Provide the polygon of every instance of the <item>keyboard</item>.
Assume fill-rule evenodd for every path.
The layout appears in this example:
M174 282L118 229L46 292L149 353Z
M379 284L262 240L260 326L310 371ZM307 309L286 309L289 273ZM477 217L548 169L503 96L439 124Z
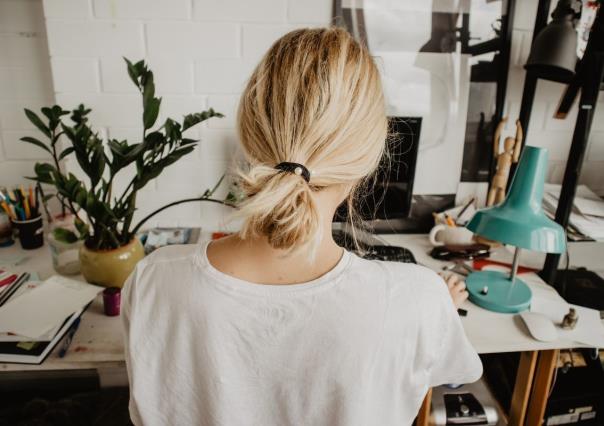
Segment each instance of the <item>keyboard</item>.
M417 263L411 251L403 247L386 245L378 243L376 237L371 237L377 241L369 243L365 241L359 241L360 251L355 245L350 235L340 230L334 230L332 233L334 240L337 244L347 250L355 253L364 259L375 260L392 261L406 263Z
M368 251L364 253L362 257L366 259L375 260L392 261L406 263L417 263L411 251L403 247L398 246L378 245L373 245L368 247Z

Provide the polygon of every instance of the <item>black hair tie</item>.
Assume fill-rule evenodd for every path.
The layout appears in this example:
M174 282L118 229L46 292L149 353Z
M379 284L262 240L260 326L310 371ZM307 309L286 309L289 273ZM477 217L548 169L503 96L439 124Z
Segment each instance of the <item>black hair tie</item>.
M275 169L279 170L283 172L287 172L302 176L307 183L310 181L310 171L303 165L298 163L288 162L281 162L275 166Z

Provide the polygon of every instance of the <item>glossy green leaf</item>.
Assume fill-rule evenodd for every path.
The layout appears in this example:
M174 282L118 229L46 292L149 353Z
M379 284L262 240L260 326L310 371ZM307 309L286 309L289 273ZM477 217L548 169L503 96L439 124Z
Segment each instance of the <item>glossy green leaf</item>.
M36 180L42 183L50 184L54 184L53 172L57 172L56 171L55 167L50 164L46 163L35 163L34 170L36 174Z
M54 236L56 240L69 244L77 242L79 238L77 236L73 231L64 228L58 227L53 230L53 236Z
M28 109L24 109L26 115L29 120L43 133L48 137L51 138L51 134L50 130L42 121L37 114L32 111Z
M89 233L89 226L81 220L77 218L76 218L74 222L75 226L79 233L82 239L88 237Z
M182 129L183 132L188 129L210 118L214 117L218 117L220 118L225 116L220 113L215 111L211 108L207 109L209 110L198 113L189 114L184 117Z
M64 159L66 157L70 154L74 152L75 148L73 147L69 147L62 151L58 158L60 160Z
M35 138L31 137L22 137L20 140L37 146L49 153L53 152L42 142Z
M157 119L159 112L161 102L161 98L151 98L147 103L144 109L143 116L143 121L145 130L151 128L155 123Z
M127 68L128 74L131 80L137 87L138 88L139 86L137 74L136 70L134 66L130 60L124 57L123 59L124 59L127 64Z

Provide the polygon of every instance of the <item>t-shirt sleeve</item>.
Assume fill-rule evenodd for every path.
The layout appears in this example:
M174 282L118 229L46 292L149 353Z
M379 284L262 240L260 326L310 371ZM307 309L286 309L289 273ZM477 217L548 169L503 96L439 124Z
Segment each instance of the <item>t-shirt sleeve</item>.
M436 300L434 306L437 310L434 316L436 323L432 330L436 335L433 341L435 350L433 354L431 363L428 368L428 378L430 387L446 384L461 384L474 382L482 376L482 364L478 355L466 336L462 323L445 284L439 276L434 273Z
M132 373L132 354L130 344L130 334L132 314L136 291L136 286L138 266L137 266L126 281L123 287L121 297L121 304L120 315L123 327L124 347L124 352L128 377L129 383L131 388L129 404L129 411L132 423L137 426L143 425L136 402L133 397L132 386L133 386Z

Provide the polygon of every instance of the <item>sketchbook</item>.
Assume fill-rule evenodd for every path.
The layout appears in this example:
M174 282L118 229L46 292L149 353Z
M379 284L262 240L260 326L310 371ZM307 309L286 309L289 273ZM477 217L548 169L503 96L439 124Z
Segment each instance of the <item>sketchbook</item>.
M60 276L53 276L35 288L30 290L16 298L12 298L0 307L0 332L7 332L23 336L32 341L37 340L65 321L69 316L81 309L95 298L97 294L104 289L98 286Z
M0 342L0 363L7 363L41 364L67 332L76 319L82 314L85 308L83 308L69 316L61 325L58 331L50 341L22 342Z

